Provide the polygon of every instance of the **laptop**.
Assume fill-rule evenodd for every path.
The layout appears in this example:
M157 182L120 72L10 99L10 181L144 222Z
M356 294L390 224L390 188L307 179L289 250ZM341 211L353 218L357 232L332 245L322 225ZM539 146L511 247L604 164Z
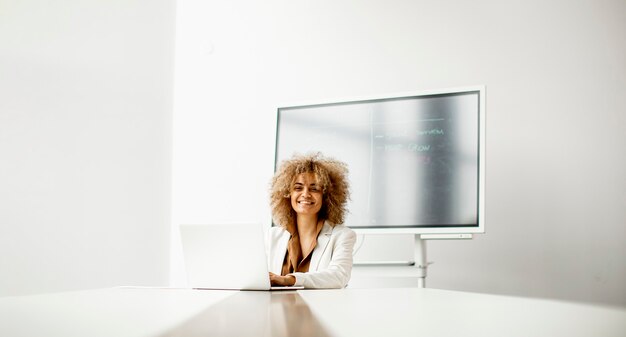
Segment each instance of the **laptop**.
M184 261L189 286L196 289L262 290L291 290L304 289L300 286L274 286L270 285L263 231L259 224L218 224L190 225L180 225L180 230Z

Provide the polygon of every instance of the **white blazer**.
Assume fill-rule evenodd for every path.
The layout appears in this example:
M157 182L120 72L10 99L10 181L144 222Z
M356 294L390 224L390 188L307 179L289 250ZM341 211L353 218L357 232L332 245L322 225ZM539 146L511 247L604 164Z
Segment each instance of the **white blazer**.
M295 285L307 288L341 288L346 287L351 275L353 260L353 248L356 241L356 233L347 227L342 225L333 226L326 220L317 239L317 244L312 254L308 273L297 272L292 274L296 279ZM266 248L270 272L280 275L287 250L288 241L292 235L280 226L269 229L266 241Z

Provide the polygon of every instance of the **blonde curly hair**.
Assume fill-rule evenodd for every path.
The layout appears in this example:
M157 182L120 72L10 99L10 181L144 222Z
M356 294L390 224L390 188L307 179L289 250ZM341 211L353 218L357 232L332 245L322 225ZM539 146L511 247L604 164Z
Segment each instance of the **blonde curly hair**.
M270 200L272 216L276 224L286 228L290 225L294 225L296 220L296 214L291 205L290 195L297 176L303 173L313 173L323 193L322 206L318 214L318 220L327 220L333 225L343 223L347 211L346 206L349 196L349 184L347 178L348 170L346 164L332 158L324 157L320 152L304 155L296 154L290 159L283 161L272 179L270 193Z

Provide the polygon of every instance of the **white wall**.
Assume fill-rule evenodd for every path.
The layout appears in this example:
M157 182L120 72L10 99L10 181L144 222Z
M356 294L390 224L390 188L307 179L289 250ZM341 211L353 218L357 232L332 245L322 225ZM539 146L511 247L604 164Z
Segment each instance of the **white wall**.
M1 1L0 6L0 295L12 295L131 284L167 285L170 211L171 125L175 5L173 0L147 1L38 1L34 0Z
M430 287L626 305L626 206L625 110L626 106L626 4L622 1L368 1L245 1L211 2L179 0L178 9L174 141L172 282L183 282L176 225L183 222L268 221L267 188L273 169L274 109L279 102L303 101L482 84L487 86L488 138L487 233L470 241L430 242L429 256L434 262L427 282Z

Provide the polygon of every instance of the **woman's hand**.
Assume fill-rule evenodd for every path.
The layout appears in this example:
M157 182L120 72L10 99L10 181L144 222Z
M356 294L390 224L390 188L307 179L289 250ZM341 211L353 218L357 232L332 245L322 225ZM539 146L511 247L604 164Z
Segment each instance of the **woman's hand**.
M295 284L296 280L296 278L292 275L281 276L270 272L269 274L270 280L272 286L291 286Z

